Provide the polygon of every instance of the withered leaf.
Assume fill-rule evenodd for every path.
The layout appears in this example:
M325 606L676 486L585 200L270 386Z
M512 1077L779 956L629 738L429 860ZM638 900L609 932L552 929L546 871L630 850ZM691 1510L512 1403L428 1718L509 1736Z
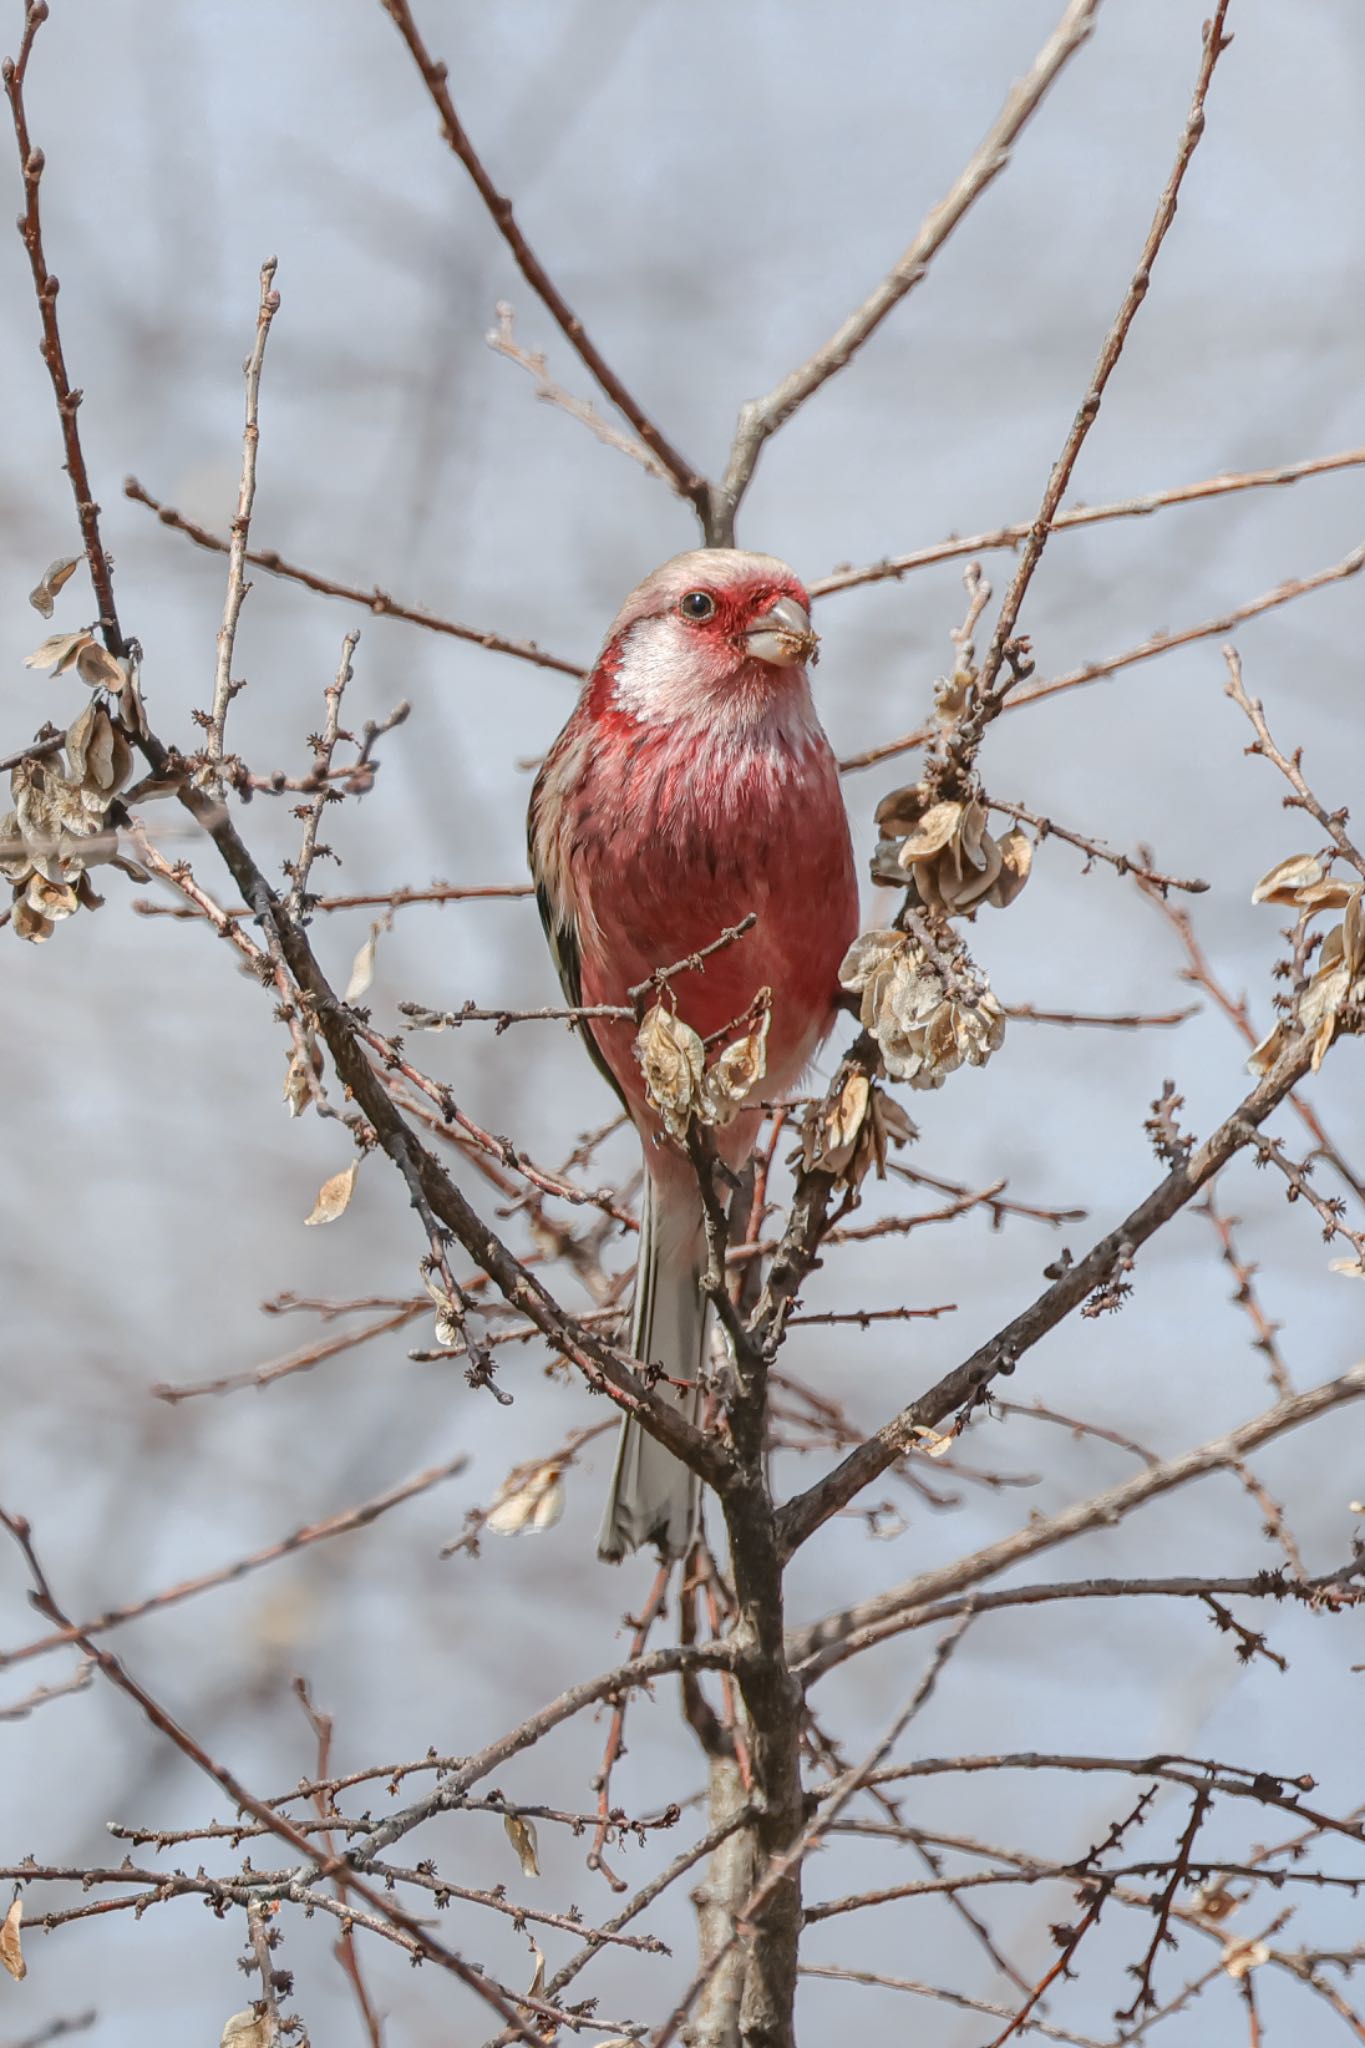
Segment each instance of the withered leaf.
M772 1013L765 1008L756 1027L743 1037L724 1049L703 1076L700 1105L707 1121L719 1125L729 1123L766 1073L766 1042ZM765 989L760 1000L771 994Z
M1322 884L1325 874L1318 859L1311 855L1302 854L1288 857L1275 865L1256 885L1250 898L1253 904L1268 904L1295 905L1298 890Z
M468 1349L466 1320L458 1304L448 1296L441 1294L436 1297L437 1312L434 1325L434 1338L437 1345L452 1350Z
M76 890L67 884L50 882L36 873L28 882L25 892L25 898L29 907L41 917L56 922L61 921L75 913L79 906Z
M1365 970L1365 890L1358 884L1352 889L1342 927L1342 958L1348 973L1354 982Z
M116 726L102 703L94 699L73 723L66 734L66 751L72 774L88 792L109 797L126 781L132 766L132 753L126 738Z
M33 669L50 669L55 678L65 672L75 661L83 649L95 644L89 630L82 630L51 636L24 659L24 666Z
M69 558L59 558L51 563L36 586L29 594L29 602L45 619L53 615L55 597L70 578L79 564L81 556Z
M958 832L963 822L963 806L956 802L942 802L931 806L924 812L902 846L900 855L901 865L907 867L945 849Z
M42 943L52 936L55 929L53 921L33 909L22 896L14 904L11 924L16 936L32 943Z
M950 966L952 993L940 969L908 935L892 931L872 931L857 938L840 967L841 986L861 996L860 1020L876 1039L888 1074L918 1089L936 1088L961 1065L983 1066L1004 1040L1005 1017L984 976L963 953Z
M340 1217L348 1205L354 1189L360 1162L357 1158L345 1169L327 1180L320 1189L313 1211L305 1220L305 1224L311 1226L329 1223Z
M509 1813L504 1816L504 1827L507 1837L518 1857L523 1876L530 1878L539 1877L536 1831L532 1822L518 1814Z
M288 1064L283 1089L283 1097L291 1118L296 1118L303 1114L313 1099L313 1079L317 1071L316 1057L311 1061L305 1049L296 1047L292 1052Z
M666 1130L675 1138L683 1137L697 1105L704 1066L704 1048L698 1033L660 1003L648 1012L636 1037L636 1048L650 1101L659 1112Z
M560 1464L551 1462L530 1469L519 1468L503 1483L486 1518L486 1526L497 1533L515 1535L527 1529L542 1531L556 1524L563 1513L564 1497Z
M847 1076L835 1101L822 1107L808 1126L804 1163L808 1169L817 1166L835 1176L844 1172L853 1156L871 1098L871 1085L865 1074L854 1072Z
M23 1902L21 1893L16 1892L9 1909L0 1928L0 1962L14 1980L21 1980L27 1975L27 1967L22 1951L20 1930L23 1916Z
M998 908L1007 908L1022 890L1030 875L1034 850L1032 842L1022 829L1016 826L998 841L1002 862L1001 871L991 891L991 900Z
M269 2014L247 2009L230 2016L224 2025L220 2039L220 2048L271 2048L276 2036Z
M1337 1258L1329 1262L1329 1270L1351 1277L1365 1279L1365 1259L1357 1258Z
M1260 1941L1233 1940L1228 1942L1222 1953L1222 1965L1226 1973L1234 1979L1244 1978L1255 1968L1268 1961L1270 1952L1266 1944Z
M92 638L87 644L78 650L75 665L80 678L91 688L121 691L128 680L128 674L123 664Z
M1343 880L1328 877L1325 881L1304 887L1295 892L1293 899L1299 907L1311 915L1324 910L1339 910L1348 906L1354 894L1359 892L1360 884L1353 885Z
M915 1440L915 1448L925 1455L932 1458L941 1458L951 1450L955 1438L950 1434L942 1434L924 1425L914 1425L910 1433Z
M375 922L370 927L368 938L355 955L349 979L344 994L344 999L348 1004L357 1000L370 988L375 968L377 941L383 927L382 922Z
M1222 1877L1196 1888L1189 1899L1190 1909L1206 1920L1219 1922L1231 1916L1245 1900L1243 1896L1232 1891Z
M25 882L32 871L32 862L21 833L18 815L12 811L0 817L0 873L15 884Z

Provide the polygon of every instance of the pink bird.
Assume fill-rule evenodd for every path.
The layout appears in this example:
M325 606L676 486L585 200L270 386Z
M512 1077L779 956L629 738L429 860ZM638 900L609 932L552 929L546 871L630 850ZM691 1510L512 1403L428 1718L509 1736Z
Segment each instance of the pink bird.
M627 1005L627 990L705 946L753 912L758 920L747 934L669 984L678 1015L705 1039L742 1018L762 989L772 990L765 1098L793 1089L834 1022L840 962L857 931L858 889L836 762L813 705L805 667L817 649L807 593L788 566L768 556L716 548L678 555L648 576L624 602L572 714L544 762L529 804L529 851L542 917L563 987L571 1005ZM696 1421L706 1360L708 1305L698 1289L706 1252L695 1170L648 1102L631 1021L598 1020L582 1027L593 1058L621 1099L642 1140L646 1173L631 1339L631 1354L691 1388L661 1388ZM597 1552L611 1562L652 1541L666 1558L686 1554L699 1523L698 1482L679 1461L626 1417ZM716 1133L718 1154L730 1168L742 1166L756 1142L762 1112L747 1108Z

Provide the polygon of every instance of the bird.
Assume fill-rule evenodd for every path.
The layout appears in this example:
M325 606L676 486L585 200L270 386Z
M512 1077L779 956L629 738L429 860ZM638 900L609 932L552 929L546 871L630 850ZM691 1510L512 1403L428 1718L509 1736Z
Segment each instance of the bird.
M780 559L719 546L679 554L649 574L622 603L571 714L543 761L529 803L528 850L543 926L569 1005L630 1007L630 991L753 916L747 933L668 981L668 1001L703 1040L732 1028L770 990L765 1096L775 1097L797 1085L837 1016L840 964L858 929L858 882L835 756L815 711L807 672L818 652L807 589ZM645 1173L629 1353L639 1364L662 1366L659 1391L698 1421L711 1307L700 1289L706 1263L702 1201L692 1160L667 1135L647 1093L632 1020L589 1018L576 1026L642 1139ZM686 1556L701 1526L697 1478L633 1419L624 1417L597 1554L611 1563L650 1543L664 1560ZM747 1105L715 1134L716 1154L733 1174L753 1152L764 1112Z

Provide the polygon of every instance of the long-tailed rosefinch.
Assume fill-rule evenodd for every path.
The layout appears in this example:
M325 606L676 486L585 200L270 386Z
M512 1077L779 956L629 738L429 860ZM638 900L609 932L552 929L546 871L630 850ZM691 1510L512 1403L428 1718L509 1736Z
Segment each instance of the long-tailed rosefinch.
M679 555L651 574L622 605L577 705L545 761L529 805L529 848L542 916L560 978L572 1005L627 1005L627 992L658 970L698 952L753 912L758 920L746 935L669 983L678 1015L705 1039L744 1018L762 989L771 990L766 1096L795 1085L834 1020L840 962L857 930L858 891L835 759L813 708L805 666L816 650L806 591L787 566L768 556L715 548ZM583 1027L589 1048L642 1136L646 1174L631 1345L634 1358L663 1367L665 1391L695 1420L706 1356L708 1306L698 1289L706 1258L700 1196L693 1164L665 1135L647 1096L631 1021L595 1020ZM697 1531L697 1482L675 1458L628 1419L624 1423L598 1554L613 1561L652 1540L666 1557L684 1555ZM733 1170L752 1152L762 1112L747 1107L716 1133L718 1155Z

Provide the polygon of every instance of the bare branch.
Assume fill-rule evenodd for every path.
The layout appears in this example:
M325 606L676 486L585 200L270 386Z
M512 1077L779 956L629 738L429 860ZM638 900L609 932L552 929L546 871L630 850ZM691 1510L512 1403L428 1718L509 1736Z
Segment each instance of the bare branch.
M578 665L539 648L534 642L520 641L452 621L426 610L402 604L377 586L368 590L340 582L285 560L274 550L245 550L244 561L284 579L298 583L318 594L336 597L369 610L376 617L395 619L578 678L586 672ZM157 500L131 475L124 481L124 495L154 512L161 523L210 552L227 553L231 544Z
M1088 389L1052 471L1037 516L1025 542L1019 565L1001 606L981 670L979 688L984 717L997 696L996 683L1026 595L1045 548L1082 447L1098 415L1108 381L1119 360L1134 319L1147 294L1152 271L1175 216L1181 186L1205 127L1204 104L1215 67L1229 40L1222 34L1229 0L1219 0L1203 30L1203 52L1190 109L1175 160L1123 302L1103 342Z
M1087 664L1004 698L1000 703L1002 713L1019 710L1204 639L1220 637L1250 619L1356 575L1365 565L1365 546L1359 547L1335 564L1305 577L1290 579L1228 613L1176 631L1157 633L1121 654ZM928 744L938 728L927 723L900 737L841 760L841 773L851 773Z
M520 270L606 396L621 413L667 473L676 492L692 504L704 526L708 517L711 490L704 477L673 448L593 343L578 315L573 311L530 246L515 217L512 202L499 192L457 114L448 86L447 66L430 55L414 20L409 0L381 0L413 57L439 115L444 139L466 170Z
M1301 1036L1292 1041L1274 1067L1188 1161L1174 1166L1164 1181L1117 1227L1070 1267L1025 1311L872 1437L815 1487L787 1504L782 1513L783 1541L789 1555L832 1513L843 1506L909 1448L917 1428L933 1426L958 1407L974 1404L1001 1369L1011 1373L1024 1353L1114 1274L1117 1262L1130 1256L1251 1140L1255 1130L1310 1069L1313 1046Z
M941 1602L1007 1569L1092 1529L1113 1527L1136 1508L1206 1473L1235 1467L1252 1451L1309 1421L1365 1396L1365 1362L1336 1379L1283 1401L1231 1432L1151 1466L1111 1489L1029 1524L1006 1538L793 1633L788 1644L789 1661L800 1667L807 1682L854 1652L845 1647L855 1632L862 1632L861 1649L915 1624L906 1619L921 1607ZM1283 1585L1284 1597L1299 1597L1294 1583Z
M826 381L843 369L902 299L922 280L931 261L979 197L1007 166L1018 138L1061 71L1091 35L1100 0L1071 0L1027 74L1013 86L997 119L944 199L929 213L914 240L879 285L814 354L762 398L749 401L741 409L723 482L716 488L707 539L713 545L733 544L735 518L765 443Z
M237 628L246 593L245 566L251 516L254 504L259 436L259 388L265 350L272 320L280 304L280 295L273 287L278 262L272 256L262 265L257 326L253 348L245 364L245 420L242 461L237 504L230 528L228 580L222 622L218 634L212 711L207 729L206 752L209 761L221 769L225 743L225 726L229 705L240 684L234 684L231 674Z
M356 1506L301 1527L276 1542L218 1568L83 1622L65 1624L54 1632L12 1651L0 1652L0 1670L47 1652L85 1640L242 1578L314 1544L369 1526L389 1511L465 1471L469 1459L463 1454L415 1475L398 1486Z
M1233 493L1292 484L1303 479L1365 465L1364 447L1263 470L1227 473L1197 482L1095 507L1080 505L1058 512L1050 526L1053 535L1106 522L1149 515L1172 506L1214 500ZM907 554L860 567L840 568L806 586L815 599L905 575L919 569L996 550L1017 548L1031 533L1034 521L1022 521L962 538L950 538Z
M515 339L513 307L505 301L499 301L496 308L497 325L486 337L489 346L497 353L518 365L535 381L535 397L554 406L583 425L602 442L624 454L644 468L647 473L672 486L672 479L666 467L643 442L621 432L604 419L590 402L575 398L550 378L546 354L525 350Z

